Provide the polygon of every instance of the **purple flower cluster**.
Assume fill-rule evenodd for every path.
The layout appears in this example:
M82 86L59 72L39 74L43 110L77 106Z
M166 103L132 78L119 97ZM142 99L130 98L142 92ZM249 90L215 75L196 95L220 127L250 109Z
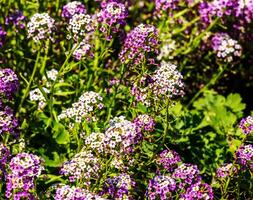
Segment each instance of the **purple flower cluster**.
M228 34L224 33L218 33L214 35L211 40L212 46L213 49L218 58L226 62L232 62L234 59L234 57L240 57L242 53L242 48L240 44L235 40L231 38Z
M6 165L8 160L10 156L10 152L8 148L2 143L0 143L0 170L3 170L5 168L5 164Z
M198 182L201 181L201 176L199 174L200 172L197 166L195 165L183 163L184 164L182 164L176 168L172 175L172 179L173 178L180 181L178 187L181 189L185 187Z
M7 34L5 30L0 26L0 49L3 45L6 37L6 33Z
M214 198L214 196L213 191L211 186L206 183L203 183L199 182L192 185L188 188L187 189L185 193L181 195L180 200L213 200Z
M87 57L93 58L94 56L94 55L93 51L94 47L89 40L89 37L85 36L87 37L78 44L74 44L79 46L75 47L77 46L72 47L75 49L73 53L73 57L77 60L80 60Z
M63 6L62 11L62 17L69 19L71 18L76 14L85 14L86 12L85 6L80 2L76 1L72 1L74 2L70 2Z
M160 165L164 168L170 172L172 172L178 165L180 161L181 163L181 159L177 152L176 152L173 150L169 150L165 149L167 150L163 150L159 155L156 161L158 165Z
M103 198L90 192L90 191L82 189L82 188L72 186L72 187L68 185L58 185L56 189L56 193L54 197L55 200L103 200Z
M3 96L9 98L7 99L11 99L13 97L14 93L16 93L19 87L19 81L17 76L13 70L8 68L3 68L5 69L0 69L0 97Z
M24 153L20 153L11 159L11 160L9 164L9 172L6 177L7 181L6 188L6 192L5 194L7 198L11 198L13 194L15 200L16 199L23 199L20 197L31 197L28 199L34 199L34 197L30 191L31 191L36 188L35 187L35 178L39 176L44 168L41 165L43 161L37 156L32 154Z
M155 127L155 123L154 119L150 116L146 114L143 114L139 115L135 118L133 122L140 131L140 132L142 131L151 132L153 131Z
M252 21L253 19L253 2L250 0L247 1L243 0L214 0L210 2L207 2L204 1L200 4L199 11L202 21L206 24L210 24L216 17L223 18L227 16L231 16L235 18L235 20L241 23L242 21L248 23Z
M80 151L82 152L76 154L71 160L64 163L59 173L69 177L70 183L82 178L88 181L84 182L88 185L91 183L89 181L91 177L97 177L100 166L98 158L97 159L91 151Z
M3 105L3 104L0 99L0 135L2 135L4 133L9 133L15 136L18 136L19 132L18 129L18 125L19 125L18 121L15 116L12 110L7 106Z
M250 143L249 145L244 145L240 147L236 153L236 158L237 162L244 168L248 168L247 167L251 170L253 170L253 147Z
M163 12L166 12L167 13L171 11L176 9L178 7L179 1L180 0L155 0L155 10L157 15L160 16L161 16Z
M48 15L47 13L35 13L37 14L33 15L30 21L27 26L28 30L28 38L32 38L35 42L43 41L44 40L49 39L53 41L53 39L52 35L55 28L55 20Z
M134 148L134 145L137 144L142 136L137 130L135 124L125 119L125 117L121 116L119 117L115 117L114 119L110 120L110 126L105 132L104 143L105 151L108 153L115 155L123 153L123 154L127 154L133 152Z
M148 188L146 193L147 199L151 200L155 200L158 199L163 200L172 199L172 194L176 189L176 181L172 178L170 176L162 175L156 175L153 179L149 181L149 183Z
M107 196L107 198L112 199L118 200L125 199L129 200L134 199L131 193L132 192L134 188L136 183L134 182L130 176L130 175L123 173L113 177L106 180L104 184L103 191L100 193Z
M115 33L119 32L120 29L119 28L127 23L125 21L128 15L127 9L126 8L124 4L112 1L104 5L102 9L97 15L98 22L102 24L102 27L99 29L103 32L109 31L108 26L112 32ZM109 37L109 33L106 33Z
M249 116L247 117L242 119L240 122L239 126L245 135L247 135L253 132L253 116Z
M226 178L232 175L233 172L233 174L237 173L237 168L235 166L234 167L232 163L227 163L225 164L224 164L218 168L216 172L216 176L219 178ZM233 170L232 168L233 166Z
M124 63L132 65L138 65L142 63L150 64L154 64L155 60L154 59L158 54L159 53L158 46L158 31L154 26L150 25L140 24L131 31L127 36L124 42L123 48L119 54L119 57L122 63Z
M24 29L25 27L25 22L24 22L26 18L23 14L23 12L18 10L13 11L15 12L10 12L6 18L5 19L5 24L8 25L15 25L13 26L17 27L21 29Z

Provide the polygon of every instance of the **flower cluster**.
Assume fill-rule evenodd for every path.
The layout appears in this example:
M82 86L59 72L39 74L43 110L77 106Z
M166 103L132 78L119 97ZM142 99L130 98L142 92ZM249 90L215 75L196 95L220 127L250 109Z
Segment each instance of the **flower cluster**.
M4 170L3 169L7 163L8 160L10 156L10 152L8 148L2 143L0 143L0 170Z
M245 135L247 135L253 132L253 116L249 116L247 117L242 119L240 122L239 126Z
M75 14L70 20L67 29L69 32L68 36L66 37L69 39L73 38L76 41L80 41L81 38L81 40L88 34L94 32L96 24L95 23L91 16L86 14Z
M92 152L88 150L89 151L80 151L82 152L76 154L71 160L64 163L59 173L69 177L70 182L73 182L77 180L78 179L84 179L88 181L84 182L88 185L90 184L89 179L92 177L97 177L100 166L98 158L96 158Z
M172 178L170 176L162 175L156 175L153 179L149 181L148 189L147 190L146 195L149 200L153 200L158 199L163 200L172 199L172 194L176 189L176 181Z
M24 29L25 25L24 20L25 22L26 17L24 16L22 11L16 10L16 11L9 13L7 17L5 19L5 24L8 25L13 25L21 29Z
M214 198L214 196L213 191L211 186L206 183L203 183L199 182L192 185L188 188L187 189L185 193L181 195L180 200L213 200Z
M160 52L157 58L158 58L158 60L168 59L172 59L174 58L173 53L176 49L177 48L177 44L175 40L170 39L166 39L168 40L163 41L161 46L160 48ZM161 38L166 36L162 35Z
M177 152L176 152L173 150L169 150L165 149L167 150L162 151L159 155L156 161L158 165L162 165L163 167L164 168L170 172L171 172L177 167L179 162L181 162L181 159Z
M216 172L216 176L219 178L226 178L230 176L232 174L230 173L235 173L237 172L237 168L235 166L234 167L232 163L228 163L224 164L218 168ZM233 166L233 170L232 168Z
M153 118L150 116L146 114L143 114L139 115L135 118L133 122L140 131L152 132L153 131L155 126L155 122Z
M141 134L137 131L136 126L135 124L125 119L125 117L121 116L119 117L115 117L114 119L110 120L110 126L105 132L105 136L104 140L105 150L108 153L114 154L115 155L123 153L126 154L133 152L134 145L138 143L141 137Z
M206 1L201 2L199 9L199 11L202 21L206 24L210 24L214 19L218 17L223 19L227 16L232 16L236 20L236 24L243 25L244 23L248 23L252 22L253 18L253 9L252 11L253 6L253 2L250 0L214 0L210 2L204 2Z
M74 44L79 46L75 47L77 46L72 47L74 48L73 56L76 60L80 60L84 58L89 57L91 58L94 57L94 54L92 50L94 49L94 46L90 43L88 38L90 37L86 36L86 38L82 40L79 44Z
M103 145L104 143L104 137L105 137L104 133L98 133L94 132L92 133L88 136L87 136L85 140L86 148L88 148L94 151L94 152L101 153L104 151Z
M243 168L247 167L251 170L253 170L253 147L250 143L249 145L245 145L240 147L236 153L236 157L237 161Z
M125 25L126 23L125 21L128 15L127 9L126 8L124 4L112 1L112 2L107 3L97 15L98 21L98 22L102 24L102 27L99 29L103 32L104 32L108 31L108 27L110 28L113 33L115 33L119 31L120 26Z
M70 2L63 6L62 11L62 17L69 19L71 18L76 14L85 14L86 12L85 6L80 2L76 1L72 1L74 2Z
M16 93L19 87L19 81L17 76L13 70L8 68L2 68L4 69L0 69L0 96L4 96L10 99L13 97L14 93Z
M63 111L62 112L58 117L60 119L64 119L66 118L71 119L78 123L81 123L84 118L88 121L92 120L96 120L95 116L91 114L96 113L97 110L101 110L104 106L104 104L102 102L103 98L99 94L92 91L88 91L90 92L85 92L84 94L80 96L78 101L72 104L72 107L69 108Z
M6 37L6 33L7 34L5 30L0 26L0 49L3 45Z
M183 81L183 77L180 72L176 69L178 67L175 65L162 61L161 66L161 67L156 70L152 77L153 82L149 85L151 89L154 96L167 96L171 98L178 96L183 96L184 94L183 88L184 86Z
M30 21L27 26L28 30L28 38L32 38L35 42L38 42L47 39L53 40L52 33L53 35L53 31L55 28L55 24L54 26L55 21L54 19L50 17L47 13L35 13L37 14L33 15Z
M39 88L38 88L31 90L29 93L29 97L31 101L35 101L38 102L38 109L42 110L45 106L46 104L46 99L43 94ZM49 93L49 90L46 88L42 88L45 93Z
M173 178L177 180L180 180L178 188L179 187L180 189L184 188L184 187L200 181L201 180L201 176L199 174L200 172L197 166L195 165L183 163L178 167L175 170L172 175L172 179Z
M19 125L18 121L13 112L8 106L3 105L3 104L0 99L0 135L2 135L4 133L9 133L15 136L18 136L19 132L18 129L18 125Z
M212 47L218 58L226 62L232 62L234 57L240 57L242 53L242 48L240 44L235 40L231 38L228 34L224 33L218 33L213 36L211 41L212 43Z
M58 185L56 189L56 193L54 197L55 200L94 200L102 200L104 199L99 196L94 194L87 190L77 187L72 186L72 187L68 185Z
M176 9L179 2L179 0L155 0L155 8L157 12L165 11L169 10L173 10Z
M35 178L39 176L44 168L43 167L42 165L41 165L43 161L37 156L32 154L24 153L20 153L11 159L11 160L9 164L9 172L7 175L7 179L6 192L5 194L7 198L12 198L10 197L14 194L21 197L23 196L26 197L26 196L34 198L30 191L31 190L35 188L35 183L34 185Z
M117 176L110 178L105 181L102 193L107 195L109 199L113 199L118 200L124 199L129 200L134 199L131 193L136 183L132 179L129 174L122 173Z
M154 59L158 54L159 53L158 46L158 31L154 26L150 25L140 24L131 31L127 36L124 42L123 48L119 54L119 57L122 63L128 63L131 65L138 65L142 63L142 62L146 62L148 64L154 64L155 60Z

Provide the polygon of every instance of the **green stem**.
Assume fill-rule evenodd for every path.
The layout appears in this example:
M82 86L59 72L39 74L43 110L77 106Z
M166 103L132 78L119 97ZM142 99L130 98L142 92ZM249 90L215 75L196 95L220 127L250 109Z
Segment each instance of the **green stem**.
M169 98L167 98L166 103L166 111L165 122L165 126L163 135L162 144L166 143L165 142L166 136L168 132L169 122L169 106L170 102Z
M21 101L19 105L17 114L15 115L18 117L20 113L24 102L28 94L33 80L38 67L38 63L40 58L40 51L38 51L37 56L33 70L32 74L27 86L23 95L21 99Z
M202 89L198 91L190 101L187 106L187 108L203 93L211 86L215 84L219 79L223 73L227 68L227 65L224 66L226 67L221 68L218 73L214 76L212 78L205 86L201 88Z

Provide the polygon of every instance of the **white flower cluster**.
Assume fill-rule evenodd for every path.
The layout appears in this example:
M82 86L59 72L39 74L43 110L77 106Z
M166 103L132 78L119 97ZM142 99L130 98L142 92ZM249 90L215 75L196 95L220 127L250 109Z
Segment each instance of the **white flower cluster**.
M75 14L70 20L69 24L67 28L68 31L70 32L67 37L69 39L73 38L75 41L79 41L79 40L84 38L86 34L93 32L95 29L95 25L94 20L90 15L82 14Z
M38 102L38 109L41 110L45 107L46 103L46 99L43 94L39 88L37 88L35 89L30 91L29 96L31 101L35 101ZM42 87L44 88L42 88L44 92L48 94L50 91L46 88Z
M85 143L87 147L85 148L89 148L95 151L95 152L102 153L104 150L104 137L105 137L104 133L98 133L94 132L92 133L85 139Z
M98 108L100 111L104 106L104 104L102 102L103 98L98 93L91 91L87 92L84 93L84 94L80 96L78 101L72 104L72 107L69 108L63 111L62 112L58 117L60 120L66 118L71 119L78 123L81 123L84 118L88 121L92 120L95 121L96 119L95 115L94 114Z
M231 62L233 61L233 57L240 57L242 53L242 48L240 44L235 40L231 38L228 34L224 33L217 33L212 39L212 45L213 49L217 56L219 58L225 61L226 62Z
M58 70L54 69L52 69L46 72L46 77L45 74L42 78L42 81L45 82L47 88L50 88L53 82L56 81L58 74L59 73ZM61 83L63 80L60 80Z
M52 35L53 31L55 27L54 23L55 21L54 19L50 17L47 13L35 13L37 14L33 15L30 21L27 26L28 30L28 38L32 38L35 42L38 42L45 39L49 39L53 40Z
M98 158L97 159L91 151L81 151L81 152L75 155L71 160L64 163L60 171L60 173L66 176L68 176L70 181L73 182L77 180L78 179L85 179L88 181L84 181L88 184L86 185L89 185L89 179L92 177L97 177L100 166Z
M149 85L155 97L159 98L160 95L164 95L169 97L171 98L177 96L183 96L184 94L183 88L184 86L183 81L183 77L180 72L176 69L178 67L175 65L162 61L161 66L158 70L157 69L152 77L153 82Z
M169 39L167 39L167 40L163 42L161 47L160 49L160 53L157 58L159 60L166 59L170 59L170 60L174 58L173 53L177 47L176 48L176 44L175 40Z
M121 117L116 117L112 120L110 122L110 126L105 132L104 144L106 152L111 154L126 153L124 154L131 153L133 150L133 145L139 142L140 136L138 132L135 124L127 120L126 120L124 116L119 116Z

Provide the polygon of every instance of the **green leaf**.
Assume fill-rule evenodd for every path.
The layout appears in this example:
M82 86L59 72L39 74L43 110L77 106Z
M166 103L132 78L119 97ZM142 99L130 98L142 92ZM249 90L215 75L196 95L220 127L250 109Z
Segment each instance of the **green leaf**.
M56 142L59 144L68 144L70 140L70 136L68 131L65 129L64 125L63 125L60 123L55 122L54 124L53 131L53 138L55 138Z
M247 106L243 103L241 103L242 99L240 95L236 93L237 94L229 94L226 101L226 106L227 106L232 109L233 112L239 112L245 109L246 107Z

